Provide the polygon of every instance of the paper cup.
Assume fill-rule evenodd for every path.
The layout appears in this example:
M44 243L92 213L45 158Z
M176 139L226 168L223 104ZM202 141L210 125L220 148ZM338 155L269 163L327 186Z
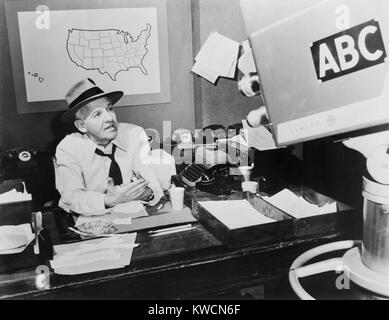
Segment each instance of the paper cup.
M173 210L182 210L183 208L184 195L185 189L181 187L173 187L169 189L169 190L171 205Z
M257 191L258 183L255 181L244 181L246 182L242 182L242 191L244 192L257 193Z
M252 167L250 166L240 166L239 169L243 176L245 181L250 181L250 177L252 172Z

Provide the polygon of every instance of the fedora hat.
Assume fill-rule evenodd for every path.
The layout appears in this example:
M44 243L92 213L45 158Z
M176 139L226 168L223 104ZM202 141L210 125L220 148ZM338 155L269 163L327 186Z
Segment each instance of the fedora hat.
M92 79L88 78L80 81L70 88L65 97L65 99L69 107L69 109L60 117L61 121L66 122L70 122L74 121L74 117L76 112L82 107L88 103L95 100L103 97L107 97L111 102L113 106L123 95L123 91L105 92L99 88Z

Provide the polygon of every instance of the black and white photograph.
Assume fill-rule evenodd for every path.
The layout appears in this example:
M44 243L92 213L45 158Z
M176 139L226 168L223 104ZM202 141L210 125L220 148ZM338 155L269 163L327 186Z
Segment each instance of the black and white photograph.
M0 300L129 300L144 319L218 317L245 320L260 301L338 300L389 300L389 56L389 0L0 0Z

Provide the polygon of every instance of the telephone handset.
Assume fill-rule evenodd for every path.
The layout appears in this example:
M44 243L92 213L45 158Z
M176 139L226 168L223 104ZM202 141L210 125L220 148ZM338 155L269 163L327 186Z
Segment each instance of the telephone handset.
M227 177L229 173L229 166L225 164L219 164L212 166L208 168L203 165L193 163L188 166L179 174L179 178L180 178L182 182L188 186L192 187L199 186L197 187L206 186L210 186L218 183L218 181L224 177Z

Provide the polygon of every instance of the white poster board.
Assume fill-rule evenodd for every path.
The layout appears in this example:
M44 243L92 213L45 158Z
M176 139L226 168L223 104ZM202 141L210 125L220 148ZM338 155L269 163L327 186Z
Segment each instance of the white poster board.
M76 1L67 3L53 2L46 6L50 10L42 11L42 6L37 6L40 10L31 10L31 2L6 2L6 11L15 88L17 99L18 113L26 113L63 110L67 108L64 98L69 88L82 78L91 78L105 91L124 91L124 96L117 105L133 105L170 102L169 64L166 7L166 2L153 0L147 1L134 0L130 1L112 0L107 2L88 1L86 6L74 9L80 5Z

